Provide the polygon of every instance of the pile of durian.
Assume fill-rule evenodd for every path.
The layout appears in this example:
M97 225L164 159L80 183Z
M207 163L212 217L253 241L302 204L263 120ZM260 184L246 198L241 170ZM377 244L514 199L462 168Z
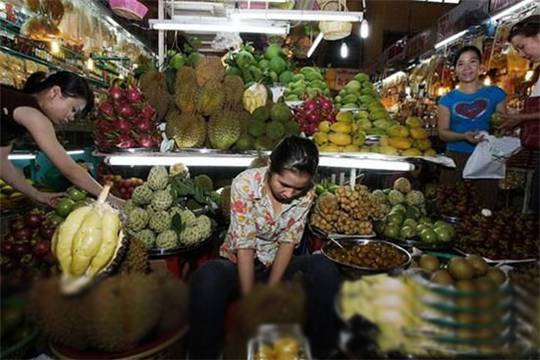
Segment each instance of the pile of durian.
M197 216L180 202L172 178L166 168L162 166L154 166L150 171L146 182L136 188L133 193L132 198L126 205L124 209L127 231L133 237L143 242L147 249L170 249L189 246L199 243L209 238L212 232L212 221L208 216L204 215Z

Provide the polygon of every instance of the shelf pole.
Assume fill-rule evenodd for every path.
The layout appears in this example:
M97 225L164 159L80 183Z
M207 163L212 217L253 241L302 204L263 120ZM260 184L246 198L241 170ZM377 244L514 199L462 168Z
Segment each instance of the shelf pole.
M165 34L164 30L158 30L158 68L162 68L160 67L164 64L165 58ZM158 16L159 20L164 20L164 0L158 0Z

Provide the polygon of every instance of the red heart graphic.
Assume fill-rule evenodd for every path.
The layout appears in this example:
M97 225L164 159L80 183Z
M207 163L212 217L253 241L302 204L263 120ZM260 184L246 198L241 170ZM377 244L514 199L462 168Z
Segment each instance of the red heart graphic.
M471 120L481 116L486 110L489 102L485 99L478 99L472 102L461 102L456 104L455 109L456 113L460 116Z

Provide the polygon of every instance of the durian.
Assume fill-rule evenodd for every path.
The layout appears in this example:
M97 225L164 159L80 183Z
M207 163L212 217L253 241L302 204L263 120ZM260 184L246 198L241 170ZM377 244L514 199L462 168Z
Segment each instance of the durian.
M225 111L211 117L208 126L208 137L211 145L214 148L222 150L227 150L238 140L241 134L241 128L240 123L234 112L229 111Z
M206 139L207 132L206 128L207 126L205 120L201 116L193 114L182 114L173 120L175 132L173 138L176 144L180 148L198 148L203 147Z
M225 72L225 70L220 58L213 56L208 56L204 58L197 64L195 69L197 82L199 86L203 86L209 81L222 82Z
M214 81L208 81L202 88L198 96L197 100L197 104L196 108L199 113L205 116L209 116L216 113L220 112L222 110L225 98L225 94L222 87L221 83Z

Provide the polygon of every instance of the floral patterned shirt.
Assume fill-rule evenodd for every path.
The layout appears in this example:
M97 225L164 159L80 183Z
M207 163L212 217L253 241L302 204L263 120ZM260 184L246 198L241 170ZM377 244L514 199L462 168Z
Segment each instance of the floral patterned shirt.
M272 204L265 187L266 176L268 171L268 167L249 169L243 172L234 179L231 188L231 219L229 228L224 242L220 249L220 255L236 263L237 261L236 253L238 249L254 249L256 257L266 266L271 266L278 250L280 243L288 243L299 244L303 233L308 214L314 198L314 191L310 191L302 197L294 200L289 204L283 204L281 213L275 218Z

